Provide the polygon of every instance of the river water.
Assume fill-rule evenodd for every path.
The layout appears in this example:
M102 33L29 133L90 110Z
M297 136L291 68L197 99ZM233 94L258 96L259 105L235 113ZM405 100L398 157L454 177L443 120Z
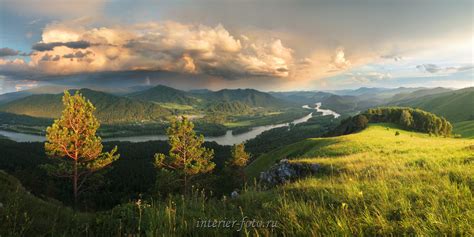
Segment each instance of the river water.
M260 134L266 131L276 128L285 127L289 126L290 123L284 123L279 124L260 126L254 127L250 130L244 133L234 135L231 130L228 130L225 135L221 136L213 137L205 137L205 141L214 141L221 145L229 145L238 144L243 142L254 138ZM12 140L19 142L45 142L45 136L34 135L22 133L0 130L0 135L7 137ZM102 141L118 141L141 142L156 140L167 140L167 135L143 135L141 136L132 136L124 137L106 138ZM309 110L315 110L318 112L322 113L323 116L327 115L331 115L336 118L340 116L340 115L333 111L324 109L320 109L322 103L316 103L314 109L307 105L302 107ZM298 124L306 122L313 117L313 111L307 115L301 118L295 120L290 122L294 124Z

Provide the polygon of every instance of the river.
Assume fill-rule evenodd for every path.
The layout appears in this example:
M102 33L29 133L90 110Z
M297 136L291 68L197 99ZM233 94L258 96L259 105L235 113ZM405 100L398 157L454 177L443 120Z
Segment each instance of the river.
M234 135L231 130L228 130L225 135L221 136L213 137L205 137L205 141L214 141L221 145L229 145L238 144L254 138L260 134L266 131L276 128L285 127L289 126L290 123L281 123L281 124L268 125L262 126L253 127L251 130L244 133ZM12 140L19 142L45 142L45 136L34 135L22 133L0 130L0 135L7 137ZM167 135L144 135L142 136L132 136L124 137L106 138L102 141L118 141L141 142L156 140L167 140ZM336 118L340 116L339 114L331 110L321 109L321 103L316 103L314 109L307 105L303 106L303 108L316 111L322 113L323 116L327 115L331 115ZM306 122L313 117L313 111L307 115L301 118L295 120L290 122L294 124L298 124Z

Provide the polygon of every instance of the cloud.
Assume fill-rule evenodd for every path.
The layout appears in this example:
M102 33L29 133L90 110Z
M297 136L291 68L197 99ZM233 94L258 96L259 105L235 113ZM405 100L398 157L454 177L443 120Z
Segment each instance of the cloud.
M357 72L353 73L347 73L346 76L347 76L352 80L350 81L361 83L368 83L380 81L390 79L392 78L392 75L390 73L372 72Z
M381 58L384 59L390 59L396 61L396 62L401 61L404 59L402 56L394 54L385 54L387 55L382 55Z
M64 42L60 42L42 43L42 42L34 44L32 47L33 50L40 51L50 51L54 49L55 47L64 46L73 49L84 49L90 47L91 45L89 42L82 40L78 41Z
M435 64L420 64L422 65L417 65L416 68L421 71L433 74L440 73L452 73L466 71L474 69L474 65L466 65L456 66L442 67Z
M5 48L7 47L4 48L0 48L0 57L15 56L19 55L20 51L9 48Z
M58 17L66 18L73 17L81 17L87 15L96 15L101 12L103 8L106 1L104 0L69 0L65 1L51 0L0 0L2 7L4 7L11 11L17 12L23 15L35 16ZM39 19L31 21L33 24L39 21Z
M231 79L250 77L273 77L286 78L294 71L296 63L293 50L285 46L281 40L276 38L268 38L263 35L251 36L234 36L220 24L214 27L198 24L184 24L171 21L166 22L153 22L124 26L93 28L70 22L54 23L46 26L42 33L42 40L32 46L33 52L27 67L34 70L45 74L60 75L89 72L138 70L159 70L195 74L203 74ZM9 63L3 62L4 66Z
M45 54L41 59L41 61L59 61L61 57L58 55L53 56L48 54Z
M345 58L344 48L337 48L336 51L332 61L332 65L333 65L335 70L343 70L348 68L351 66L351 62Z
M90 51L77 51L76 53L72 53L64 55L63 54L63 58L74 59L74 58L79 59L85 58L88 55L93 53Z

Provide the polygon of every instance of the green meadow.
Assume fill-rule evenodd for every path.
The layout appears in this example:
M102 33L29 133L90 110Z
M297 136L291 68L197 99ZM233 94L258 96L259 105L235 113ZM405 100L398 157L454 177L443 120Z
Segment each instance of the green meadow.
M35 200L35 208L31 208L31 196L23 193L21 187L9 195L15 198L1 200L9 213L18 213L6 217L9 222L2 222L2 230L12 230L8 223L24 224L20 228L3 234L28 233L40 233L58 235L88 232L94 235L107 235L111 233L118 235L171 236L191 235L195 236L250 235L316 236L371 235L472 236L474 219L474 141L469 139L436 137L403 130L391 124L371 124L368 128L358 133L338 137L314 138L280 148L260 157L245 170L249 177L254 177L280 159L287 158L293 162L316 163L320 165L320 172L315 176L309 177L268 190L257 183L248 186L238 198L214 198L202 192L196 191L186 198L179 196L170 196L164 199L147 199L120 205L109 211L92 213L74 213L58 204ZM198 228L198 220L219 220L223 219L239 221L246 219L277 222L275 228L237 228ZM56 217L39 219L39 215Z

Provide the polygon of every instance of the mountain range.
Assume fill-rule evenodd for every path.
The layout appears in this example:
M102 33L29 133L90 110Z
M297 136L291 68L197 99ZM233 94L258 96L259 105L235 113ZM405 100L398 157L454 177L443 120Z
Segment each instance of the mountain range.
M444 117L453 122L474 120L474 87L457 90L453 90L445 88L368 88L360 88L355 90L321 91L263 92L252 89L226 89L215 91L205 89L186 91L160 85L151 88L143 87L138 91L122 95L113 94L89 89L79 89L80 92L94 103L97 108L97 115L103 123L112 123L135 122L162 120L171 115L176 114L176 110L162 105L167 103L185 105L200 113L214 113L219 111L229 114L245 114L255 108L277 109L293 107L321 102L323 108L327 108L342 114L354 114L372 107L383 106L405 106L424 109ZM56 93L62 88L54 87L46 87L0 95L0 111L43 118L56 118L60 115L62 108L61 98L62 94Z

